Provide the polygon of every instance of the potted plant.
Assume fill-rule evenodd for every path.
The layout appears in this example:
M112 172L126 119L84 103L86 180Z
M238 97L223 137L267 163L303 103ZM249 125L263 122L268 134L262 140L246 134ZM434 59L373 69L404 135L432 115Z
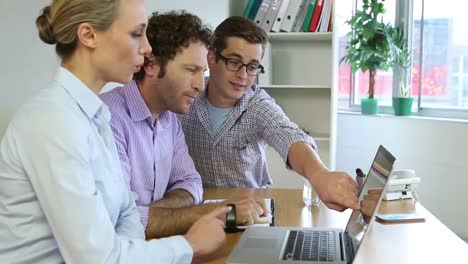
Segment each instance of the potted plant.
M407 42L402 29L383 22L383 15L386 11L384 5L385 0L362 0L362 10L356 10L351 19L345 22L352 28L349 34L349 40L346 47L346 55L340 60L349 63L353 74L359 70L369 73L368 98L361 98L361 112L364 114L375 114L378 109L378 100L374 98L375 84L375 79L377 70L381 70L385 71L397 65L403 68L408 68L409 64L409 55Z
M392 100L392 104L394 111L395 115L400 116L407 116L411 115L412 106L414 97L410 97L409 91L410 93L410 87L409 85L405 85L404 82L400 82L400 96L398 97L393 97Z

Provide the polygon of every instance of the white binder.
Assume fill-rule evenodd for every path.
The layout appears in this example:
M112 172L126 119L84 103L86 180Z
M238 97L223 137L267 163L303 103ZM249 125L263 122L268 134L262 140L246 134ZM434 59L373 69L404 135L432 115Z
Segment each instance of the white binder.
M316 31L319 32L327 32L328 30L330 19L331 13L332 1L330 0L324 0L322 12L320 18L318 27Z
M280 27L280 31L291 32L293 29L294 22L296 18L299 13L301 5L303 5L304 1L308 1L306 0L290 0L290 2L282 23Z
M308 8L310 4L311 0L305 0L300 7L299 10L298 16L297 16L295 21L294 22L292 31L295 32L301 32L302 30L302 26L307 13Z
M273 0L263 0L259 8L255 17L254 21L260 28L265 18L269 8L272 1Z
M272 32L278 32L280 31L280 27L285 15L289 5L290 1L291 0L283 0L282 2L276 18L273 25L271 29Z
M270 32L276 18L282 2L282 0L272 0L272 1L265 17L261 25L261 26L267 33Z

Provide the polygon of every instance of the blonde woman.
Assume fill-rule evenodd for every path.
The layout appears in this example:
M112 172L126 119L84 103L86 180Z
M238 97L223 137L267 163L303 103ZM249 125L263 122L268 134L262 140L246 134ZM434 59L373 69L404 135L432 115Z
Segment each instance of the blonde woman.
M23 105L11 122L0 145L0 263L186 263L206 260L221 244L225 238L222 221L218 220L230 210L223 207L199 219L184 236L176 236L158 240L145 241L144 232L132 197L123 180L121 167L109 125L110 114L107 108L97 96L103 86L108 82L128 83L143 64L145 55L151 51L145 34L147 22L143 0L54 0L50 5L45 7L36 21L40 38L48 44L55 44L56 51L62 62L52 83Z

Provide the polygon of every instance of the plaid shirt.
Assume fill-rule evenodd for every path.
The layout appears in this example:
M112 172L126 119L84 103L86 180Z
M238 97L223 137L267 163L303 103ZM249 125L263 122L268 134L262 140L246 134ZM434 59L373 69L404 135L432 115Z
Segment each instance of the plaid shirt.
M254 84L238 102L227 116L216 135L211 132L207 108L208 101L206 93L207 89L196 98L188 114L179 115L185 135L190 154L198 171L202 175L203 187L230 188L234 187L255 188L267 187L272 182L267 169L266 152L266 144L272 146L280 155L286 163L290 146L296 142L308 142L314 149L318 149L313 139L302 131L297 125L289 120L282 110L266 92Z

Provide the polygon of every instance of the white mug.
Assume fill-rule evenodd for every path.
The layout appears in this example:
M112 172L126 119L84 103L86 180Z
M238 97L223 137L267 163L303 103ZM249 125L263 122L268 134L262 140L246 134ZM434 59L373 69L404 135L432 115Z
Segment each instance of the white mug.
M415 177L415 172L414 170L406 169L399 169L401 170L396 170L392 172L392 174L393 178L402 179L412 178Z

